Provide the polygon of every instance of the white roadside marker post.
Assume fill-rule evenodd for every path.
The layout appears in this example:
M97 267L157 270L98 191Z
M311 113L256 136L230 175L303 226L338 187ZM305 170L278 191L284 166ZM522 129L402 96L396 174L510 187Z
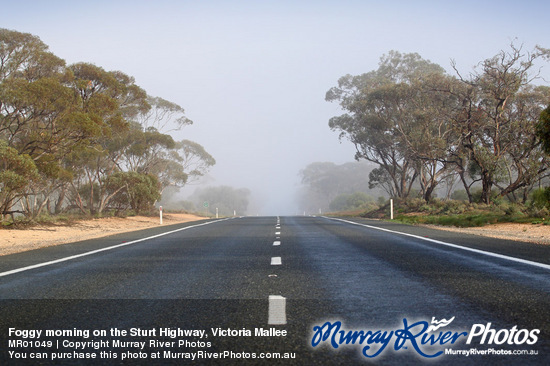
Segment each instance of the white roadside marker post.
M163 223L163 209L161 205L159 208L160 221L160 225L164 224Z

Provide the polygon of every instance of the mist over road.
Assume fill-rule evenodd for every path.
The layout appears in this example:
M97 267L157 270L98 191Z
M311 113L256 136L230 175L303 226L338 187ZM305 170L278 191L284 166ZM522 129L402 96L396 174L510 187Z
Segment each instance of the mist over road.
M106 330L107 335L90 336L80 352L96 352L95 364L116 364L113 354L148 352L147 359L131 360L153 365L152 352L192 353L205 352L191 364L346 364L363 362L417 364L428 359L420 354L434 355L448 348L456 350L536 350L539 354L518 356L496 355L459 356L442 354L436 358L446 364L543 364L550 360L550 325L547 318L550 305L550 250L547 246L490 239L385 222L290 216L286 217L244 217L175 225L6 256L0 262L0 322L3 346L13 339L24 339L20 330L43 330L40 341L82 340L78 334L45 338L45 330ZM418 337L418 350L413 344L416 339L399 339L396 331L384 347L382 333L406 329L413 323L423 323L408 332L417 334L424 323L444 320L453 321L434 333L449 332L458 340L426 344ZM328 323L341 325L341 331L363 330L372 334L361 344L338 344L340 337L324 336L322 325ZM16 364L32 363L29 358L16 359L13 352L25 352L15 347L1 347L1 360ZM35 348L36 353L76 351L70 345L54 346L50 348ZM251 358L267 352L295 354L292 359ZM196 331L173 337L160 329ZM213 359L213 353L234 352L234 358ZM70 358L69 364L92 364L91 360ZM181 359L164 359L157 364L182 363ZM464 343L474 330L480 333L470 344ZM110 342L97 349L94 340ZM112 333L114 329L135 332L131 334ZM489 345L490 329L494 331L494 341ZM123 347L114 340L132 342ZM481 339L485 330L487 334L483 345ZM163 345L151 341L177 343ZM57 364L53 359L41 362ZM337 350L330 342L335 339Z

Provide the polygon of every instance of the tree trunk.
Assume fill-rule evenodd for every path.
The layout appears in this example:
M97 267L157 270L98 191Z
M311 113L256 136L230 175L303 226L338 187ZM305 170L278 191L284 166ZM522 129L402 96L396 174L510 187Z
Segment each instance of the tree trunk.
M482 180L482 185L481 202L486 204L490 204L491 202L491 198L492 180L491 176L489 172L484 170L481 174Z
M55 214L57 214L61 213L63 206L66 194L66 189L67 189L65 185L64 184L61 188L57 202L56 202L54 210Z
M424 200L428 203L432 199L432 195L434 191L437 186L437 183L433 184L429 184L425 191L424 198Z

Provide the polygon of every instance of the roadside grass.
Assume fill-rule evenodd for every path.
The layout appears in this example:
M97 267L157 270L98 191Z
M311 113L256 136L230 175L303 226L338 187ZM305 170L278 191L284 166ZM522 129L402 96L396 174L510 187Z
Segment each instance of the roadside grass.
M492 213L479 213L479 214L429 215L398 215L394 217L394 220L404 223L411 224L426 224L446 226L467 227L479 227L499 223L535 223L540 220L518 215L504 215Z
M34 226L38 225L47 226L59 226L70 225L79 220L88 219L92 219L92 216L88 215L78 214L62 213L64 214L52 215L43 214L33 218L29 218L22 215L16 216L14 221L11 221L11 219L3 221L0 227L12 229L23 229Z
M152 210L139 212L139 214L132 210L116 211L114 210L106 211L101 214L92 215L79 212L74 212L55 214L42 214L33 218L27 217L21 214L16 216L14 221L7 215L0 223L0 229L26 229L35 226L70 226L74 224L78 221L99 219L112 217L125 218L137 216L154 217L159 217L159 211L153 208ZM186 210L165 210L165 214L176 213L188 214L200 216L202 215L200 213L190 212Z
M394 202L394 221L410 224L425 224L462 227L477 227L499 223L515 223L550 224L550 212L546 209L537 209L532 206L513 203L506 201L496 202L490 205L451 200L434 200L428 203L420 199L410 199L410 200ZM374 211L366 212L359 216L369 218L376 218L384 220L390 220L389 203Z

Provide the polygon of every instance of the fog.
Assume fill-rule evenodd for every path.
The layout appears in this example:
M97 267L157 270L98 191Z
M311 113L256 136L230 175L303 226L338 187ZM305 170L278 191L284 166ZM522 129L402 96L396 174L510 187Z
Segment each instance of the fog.
M176 139L189 139L200 143L218 161L211 170L205 184L248 188L252 193L248 215L283 215L297 213L295 198L300 182L298 172L311 162L328 161L340 164L353 160L355 150L351 143L339 140L337 133L330 131L328 124L330 118L341 113L338 106L324 101L325 94L344 74L360 74L377 68L380 57L390 51L415 52L451 71L451 58L467 74L475 64L506 48L515 38L529 50L537 44L549 48L550 29L546 24L549 5L540 1L463 1L459 3L434 1L337 1L113 1L76 2L75 1L24 1L2 3L1 27L37 35L48 45L53 53L70 63L90 62L109 70L120 70L134 77L137 84L153 96L158 96L181 105L194 124L173 134ZM190 186L183 191L188 192L197 186Z

